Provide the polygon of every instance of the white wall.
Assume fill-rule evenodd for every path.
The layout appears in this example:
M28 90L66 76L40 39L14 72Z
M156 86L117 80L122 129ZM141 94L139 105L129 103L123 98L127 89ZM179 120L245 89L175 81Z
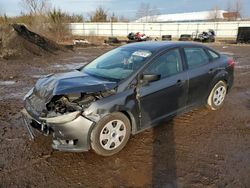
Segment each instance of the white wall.
M199 32L205 31L209 29L214 29L216 33L217 37L224 38L233 38L237 37L238 27L246 26L250 27L250 21L239 21L235 22L195 22L173 23L115 23L72 23L68 25L71 30L73 35L86 36L86 35L103 36L127 36L131 32L141 32L153 37L159 37L163 35L171 35L178 38L182 34L192 34L198 31Z

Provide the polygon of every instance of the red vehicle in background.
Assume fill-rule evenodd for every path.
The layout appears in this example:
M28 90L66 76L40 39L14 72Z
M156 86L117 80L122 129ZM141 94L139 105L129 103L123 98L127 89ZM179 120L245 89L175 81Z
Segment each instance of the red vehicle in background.
M131 41L138 41L136 42L141 41L147 41L149 38L147 35L139 32L134 33L132 32L128 34L127 38Z

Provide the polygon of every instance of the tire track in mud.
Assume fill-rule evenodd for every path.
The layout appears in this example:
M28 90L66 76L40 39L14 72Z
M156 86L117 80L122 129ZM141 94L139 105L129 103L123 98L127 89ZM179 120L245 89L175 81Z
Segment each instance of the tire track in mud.
M43 155L43 156L39 158L33 159L32 160L27 163L29 164L25 164L21 166L7 170L0 171L2 172L0 173L7 174L14 173L20 171L22 171L33 166L34 165L42 162L46 162L47 159L51 157L51 155Z
M201 148L196 142L202 139L210 140L211 132L207 130L208 129L203 126L206 120L208 115L211 111L204 107L200 107L195 109L180 116L174 119L174 125L181 129L189 129L180 131L179 130L175 131L175 148L177 160L177 166L179 170L179 173L177 173L177 180L183 179L184 183L183 186L188 183L191 186L199 186L197 187L206 186L210 186L215 185L219 178L218 175L219 172L217 163L220 157L218 154L213 154L207 153L208 144L204 144ZM182 167L188 166L184 163L191 163L189 171ZM196 151L198 148L199 152ZM186 136L183 138L184 134ZM185 142L182 140L185 139Z
M187 125L192 125L193 121L193 120L202 118L202 117L206 116L209 112L209 110L204 107L199 107L201 108L196 108L189 112L187 112L175 118L174 119L174 124L178 125L189 126Z

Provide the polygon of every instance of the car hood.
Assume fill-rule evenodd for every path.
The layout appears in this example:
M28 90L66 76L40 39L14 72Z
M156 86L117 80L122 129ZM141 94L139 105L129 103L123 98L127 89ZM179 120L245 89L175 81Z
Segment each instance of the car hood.
M110 81L91 76L85 73L75 70L76 71L68 72L69 73L52 74L38 80L34 88L34 93L40 97L40 98L44 98L50 101L52 97L56 95L70 94L87 93L91 93L104 91L112 89L116 87L118 83Z

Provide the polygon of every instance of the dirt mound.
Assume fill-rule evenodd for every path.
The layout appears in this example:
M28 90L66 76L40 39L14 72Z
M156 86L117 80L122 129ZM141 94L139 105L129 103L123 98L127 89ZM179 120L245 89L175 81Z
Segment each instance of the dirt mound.
M41 56L51 54L56 54L60 51L63 51L67 49L64 46L60 45L55 42L50 40L45 37L31 31L24 25L18 24L12 24L14 25L10 25L2 26L0 28L0 58L8 59L19 58L29 58L33 56Z

